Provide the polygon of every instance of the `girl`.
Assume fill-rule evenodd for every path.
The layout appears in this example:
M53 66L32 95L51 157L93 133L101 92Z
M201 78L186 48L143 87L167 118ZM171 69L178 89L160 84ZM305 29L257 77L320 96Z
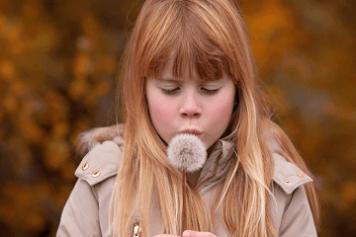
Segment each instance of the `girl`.
M76 171L78 180L63 210L57 236L188 236L203 237L214 236L225 237L316 236L315 224L318 219L318 208L315 191L305 164L288 138L278 126L270 120L270 114L257 86L252 55L238 7L234 0L146 0L139 14L124 56L122 96L124 100L125 124L93 130L83 136L83 145L91 148ZM183 133L195 134L207 147L208 158L202 169L188 175L186 184L188 191L181 193L182 179L181 174L169 164L166 153L167 145L174 136ZM187 200L186 209L182 210L182 199Z

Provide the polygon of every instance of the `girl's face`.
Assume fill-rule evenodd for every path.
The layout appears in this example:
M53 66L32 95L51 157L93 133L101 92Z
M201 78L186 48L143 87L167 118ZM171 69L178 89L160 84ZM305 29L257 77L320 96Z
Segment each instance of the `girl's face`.
M235 87L231 79L225 75L220 79L215 81L203 82L199 81L199 78L188 78L186 77L181 80L175 80L171 74L170 65L167 65L162 74L161 78L148 78L146 82L146 95L150 116L154 127L162 139L168 144L175 135L182 133L191 133L197 135L203 142L208 149L223 135L229 124L234 105L235 91Z

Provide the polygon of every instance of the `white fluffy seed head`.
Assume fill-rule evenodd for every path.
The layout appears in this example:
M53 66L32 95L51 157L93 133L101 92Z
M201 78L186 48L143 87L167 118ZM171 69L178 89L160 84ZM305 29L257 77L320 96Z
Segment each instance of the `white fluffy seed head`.
M193 172L202 168L205 162L207 157L207 153L206 148L204 144L197 136L190 134L180 134L172 138L168 146L167 152L168 158L170 162L173 166L179 170L184 170L188 172Z

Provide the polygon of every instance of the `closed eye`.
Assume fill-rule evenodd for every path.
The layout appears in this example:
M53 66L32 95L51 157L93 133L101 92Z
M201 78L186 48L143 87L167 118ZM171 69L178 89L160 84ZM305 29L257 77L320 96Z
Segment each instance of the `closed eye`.
M164 94L169 95L173 95L177 94L180 90L180 87L176 87L174 88L161 88L161 90Z
M200 89L200 90L202 94L211 95L216 94L219 90L221 88L211 89L203 87L201 88Z

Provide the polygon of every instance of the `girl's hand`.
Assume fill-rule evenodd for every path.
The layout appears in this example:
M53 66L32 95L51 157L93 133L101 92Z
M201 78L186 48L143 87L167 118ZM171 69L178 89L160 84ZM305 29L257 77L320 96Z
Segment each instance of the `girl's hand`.
M182 237L218 237L215 235L210 232L200 232L189 230L185 230L183 233Z
M189 230L185 230L183 233L182 237L218 237L210 232L201 232ZM165 234L159 234L152 237L180 237L180 236Z
M182 237L218 237L210 232L201 232L189 230L185 230L183 233ZM165 234L159 234L152 237L180 237L180 236Z
M153 236L154 237L180 237L180 236L165 234L161 234Z

